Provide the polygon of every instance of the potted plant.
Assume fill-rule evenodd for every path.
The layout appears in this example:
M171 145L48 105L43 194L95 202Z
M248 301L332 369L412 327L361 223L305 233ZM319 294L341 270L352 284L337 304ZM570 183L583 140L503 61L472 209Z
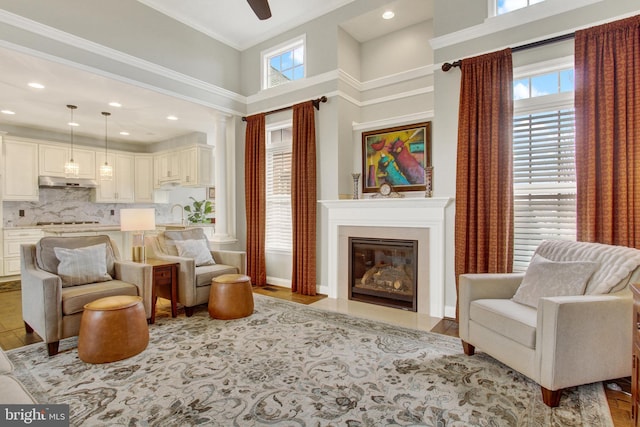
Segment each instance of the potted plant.
M190 207L189 204L183 208L188 214L187 218L190 223L204 223L209 222L207 215L213 213L213 206L211 201L207 200L197 201L194 197L190 197L193 201Z

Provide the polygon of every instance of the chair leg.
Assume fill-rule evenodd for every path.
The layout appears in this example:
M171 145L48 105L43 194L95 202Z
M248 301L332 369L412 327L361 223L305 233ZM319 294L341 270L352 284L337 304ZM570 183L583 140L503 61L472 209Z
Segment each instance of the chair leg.
M542 397L545 404L550 407L555 407L559 406L560 399L562 391L562 389L556 390L549 390L541 386Z
M29 334L34 332L34 329L26 322L24 322L24 326L25 326L26 333L30 333Z
M48 354L50 357L58 354L59 346L59 341L57 341L55 342L47 343Z
M461 340L464 352L466 355L471 356L475 354L475 346L472 345L462 340Z
M187 317L191 317L194 313L194 307L185 307L185 313Z

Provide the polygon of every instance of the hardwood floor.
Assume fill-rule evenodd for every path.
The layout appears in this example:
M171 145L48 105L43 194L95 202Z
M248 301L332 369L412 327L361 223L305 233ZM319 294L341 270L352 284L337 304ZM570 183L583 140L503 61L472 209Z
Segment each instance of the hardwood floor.
M6 350L42 341L36 334L26 334L24 327L21 311L21 295L19 290L0 291L0 347ZM631 427L631 384L630 377L606 382L605 390L615 427ZM269 285L261 288L254 288L254 292L260 294L304 304L312 304L322 300L327 297L322 295L311 297L292 293L289 288ZM458 325L454 320L445 318L439 321L430 331L451 336L458 336ZM170 316L170 305L168 300L159 299L157 317ZM183 311L179 311L179 315L183 315Z

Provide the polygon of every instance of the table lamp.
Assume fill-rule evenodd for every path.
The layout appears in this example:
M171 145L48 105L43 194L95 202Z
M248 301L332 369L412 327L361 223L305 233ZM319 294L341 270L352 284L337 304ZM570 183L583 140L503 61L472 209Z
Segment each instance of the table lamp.
M139 209L120 209L120 227L121 231L129 231L133 232L132 239L132 260L136 262L143 262L146 258L144 244L144 231L155 230L155 208L141 208Z

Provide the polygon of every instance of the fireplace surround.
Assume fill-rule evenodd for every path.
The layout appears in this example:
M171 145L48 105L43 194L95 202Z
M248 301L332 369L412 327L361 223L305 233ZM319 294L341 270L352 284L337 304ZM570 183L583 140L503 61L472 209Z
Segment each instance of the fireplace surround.
M418 275L418 291L417 312L436 317L444 317L445 259L447 249L445 243L445 209L452 200L451 198L404 198L402 199L386 199L328 200L320 201L323 225L327 230L323 244L322 251L327 273L326 282L321 284L322 290L331 298L348 300L348 236L416 239L424 242L425 249L422 253Z

